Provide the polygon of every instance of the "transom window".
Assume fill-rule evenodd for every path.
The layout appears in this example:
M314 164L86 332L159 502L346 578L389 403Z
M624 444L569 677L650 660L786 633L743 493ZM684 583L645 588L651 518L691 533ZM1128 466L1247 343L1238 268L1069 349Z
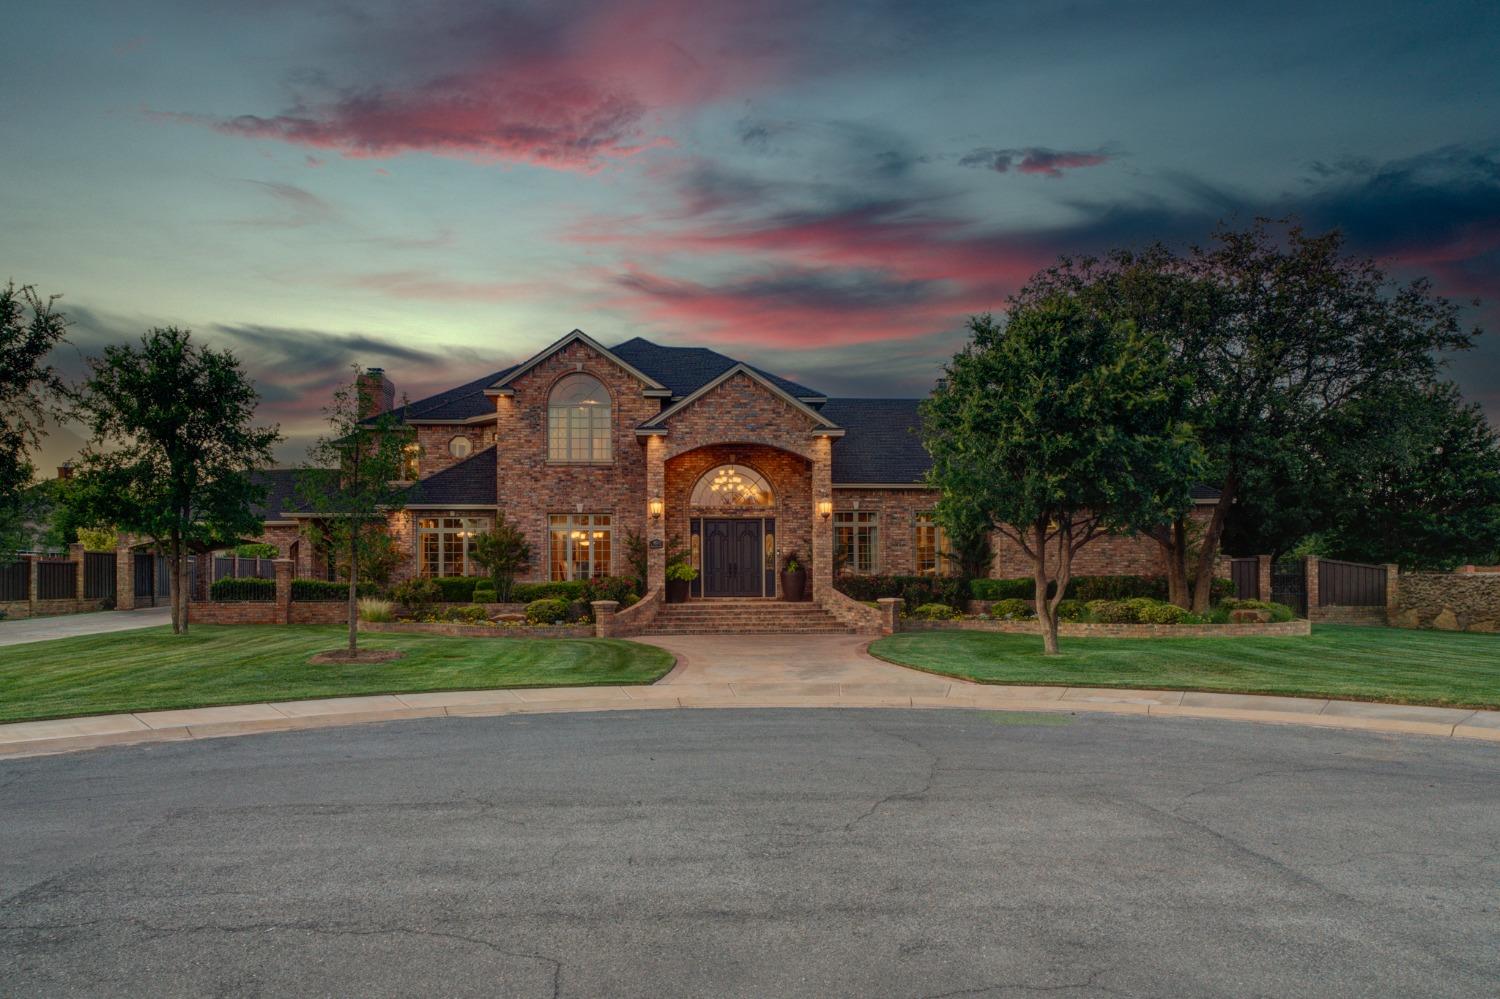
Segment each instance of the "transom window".
M763 508L772 506L775 500L768 481L753 469L737 464L728 464L712 469L699 479L692 492L690 502L695 507L744 508Z
M550 578L555 581L604 577L609 574L611 553L611 514L555 514L549 516L550 548Z
M598 380L590 375L579 373L562 378L553 388L548 402L548 460L567 462L609 462L612 458L611 425L611 403L609 394Z
M424 576L471 576L480 574L480 568L473 558L474 537L490 528L490 519L479 517L429 517L418 520L418 544L420 559L420 573Z
M914 540L915 572L920 575L942 575L945 571L949 548L946 533L930 511L918 513L914 524Z
M878 542L879 537L878 516L875 512L845 511L834 513L835 564L839 572L854 574L871 574L879 571Z

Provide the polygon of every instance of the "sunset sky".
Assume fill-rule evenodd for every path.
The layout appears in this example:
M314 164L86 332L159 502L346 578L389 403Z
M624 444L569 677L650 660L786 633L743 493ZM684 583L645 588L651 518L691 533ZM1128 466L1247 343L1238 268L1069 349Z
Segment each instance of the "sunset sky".
M414 399L518 360L577 326L608 345L635 336L714 347L835 395L920 395L961 340L965 315L1000 308L1007 291L1059 253L1205 239L1217 222L1297 212L1311 228L1343 227L1357 250L1380 257L1400 276L1430 275L1446 295L1487 300L1470 318L1500 334L1500 3L1249 3L995 2L991 3L649 0L603 3L119 2L59 0L10 8L0 75L0 276L59 294L76 325L61 364L76 375L79 354L172 323L234 348L258 381L266 415L289 435L280 457L293 462L318 428L318 410L350 363L381 366ZM1451 369L1462 388L1500 423L1500 335ZM45 472L79 443L64 430L38 462Z

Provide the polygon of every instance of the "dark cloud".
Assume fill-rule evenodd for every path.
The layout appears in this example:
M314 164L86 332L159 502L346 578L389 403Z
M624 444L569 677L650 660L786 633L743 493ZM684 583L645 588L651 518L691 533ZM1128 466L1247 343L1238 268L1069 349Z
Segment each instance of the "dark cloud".
M1068 170L1102 165L1114 158L1114 154L1102 150L1088 151L1061 151L1038 147L1011 149L981 148L972 150L958 158L960 166L984 168L1005 174L1015 168L1017 172L1059 178Z

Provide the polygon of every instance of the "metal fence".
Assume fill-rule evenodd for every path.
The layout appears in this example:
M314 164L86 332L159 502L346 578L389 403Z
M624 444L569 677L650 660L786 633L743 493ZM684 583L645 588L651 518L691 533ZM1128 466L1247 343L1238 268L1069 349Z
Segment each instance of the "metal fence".
M1294 609L1299 617L1307 617L1307 580L1306 559L1294 558L1275 561L1272 568L1272 592L1271 599L1275 602L1284 604Z
M1326 559L1320 559L1317 564L1318 578L1318 606L1364 606L1385 607L1387 598L1387 574L1385 566Z
M1231 560L1231 579L1234 584L1236 599L1257 599L1261 597L1259 590L1258 559L1252 558L1235 558Z
M231 556L214 556L212 581L227 578L248 578L275 579L274 559L258 558L242 558Z
M117 557L115 552L84 552L84 599L113 599L116 595L116 583Z
M77 595L77 565L70 560L40 559L37 566L37 600L52 600L75 599Z
M26 601L29 597L29 563L27 559L15 557L0 562L0 601Z

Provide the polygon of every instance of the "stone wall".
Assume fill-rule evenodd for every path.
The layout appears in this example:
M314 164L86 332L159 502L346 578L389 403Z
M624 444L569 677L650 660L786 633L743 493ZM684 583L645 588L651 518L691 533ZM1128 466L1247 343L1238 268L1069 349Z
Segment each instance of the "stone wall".
M1404 573L1399 576L1395 604L1391 612L1390 623L1396 627L1482 632L1500 632L1500 574L1430 573Z

